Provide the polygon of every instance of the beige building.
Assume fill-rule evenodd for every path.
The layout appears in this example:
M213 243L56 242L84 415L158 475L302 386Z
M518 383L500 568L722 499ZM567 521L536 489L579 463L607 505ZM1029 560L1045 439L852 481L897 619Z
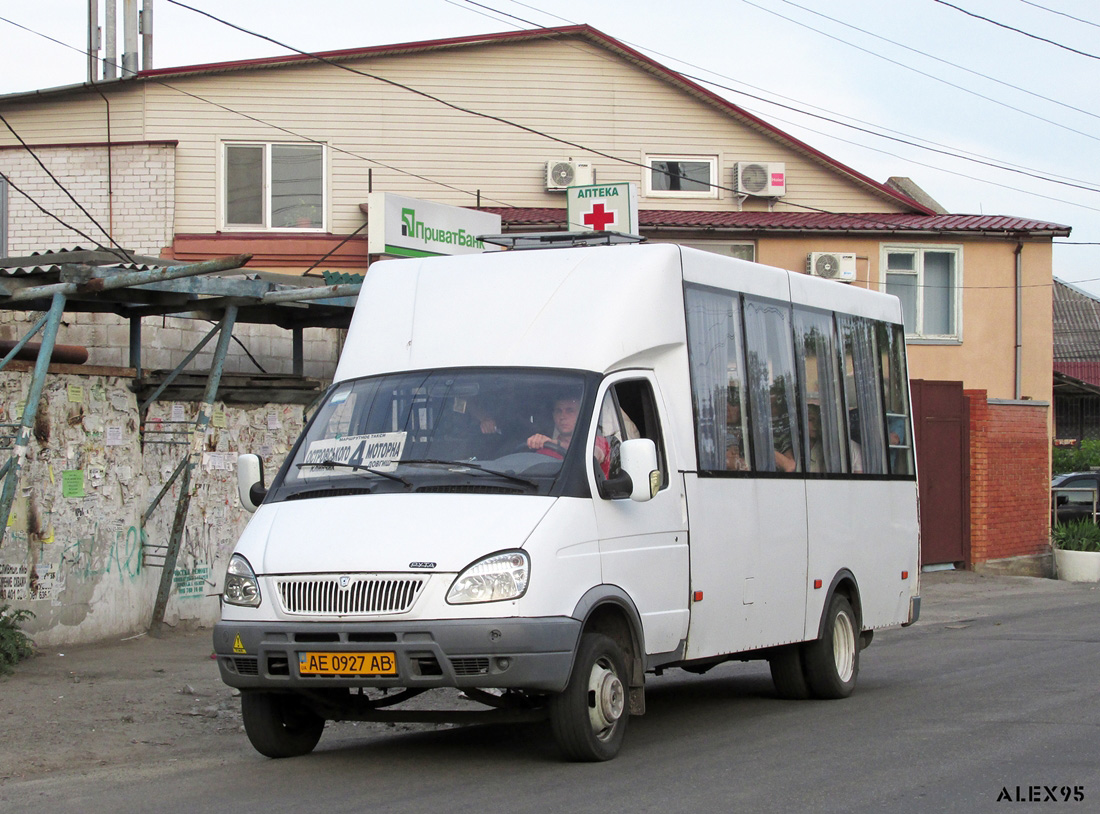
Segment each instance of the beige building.
M630 181L638 186L641 233L650 240L681 242L793 270L834 275L847 283L895 292L904 302L911 373L917 414L926 562L1037 564L1049 550L1046 528L1052 353L1052 237L1069 235L1069 227L1019 218L945 213L906 179L873 181L595 29L575 26L327 53L319 59L296 56L141 72L133 78L0 97L0 111L16 134L0 131L0 255L21 259L34 252L99 243L183 262L248 252L256 269L310 274L367 272L367 193L385 192L501 214L505 232L565 229L565 185ZM125 366L120 318L97 315L95 322L70 323L58 341L89 346L93 363ZM159 342L155 331L146 331L145 365L171 368L204 330L170 318L160 327L182 331L183 341ZM239 336L273 372L288 372L288 340L276 329L254 328ZM307 331L305 375L331 377L339 344L338 330ZM4 338L17 338L26 315L2 311ZM228 369L250 369L250 360L237 353Z

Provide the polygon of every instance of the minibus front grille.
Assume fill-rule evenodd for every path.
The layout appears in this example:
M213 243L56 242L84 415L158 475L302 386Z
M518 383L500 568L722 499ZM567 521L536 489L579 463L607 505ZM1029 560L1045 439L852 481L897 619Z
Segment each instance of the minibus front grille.
M275 586L284 612L288 614L318 616L378 615L408 612L411 608L426 582L426 577L366 575L349 575L327 576L312 575L300 577L275 577Z

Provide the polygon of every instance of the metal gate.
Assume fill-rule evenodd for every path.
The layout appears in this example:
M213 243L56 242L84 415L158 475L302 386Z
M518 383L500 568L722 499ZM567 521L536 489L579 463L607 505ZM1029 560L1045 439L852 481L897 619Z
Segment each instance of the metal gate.
M969 410L961 382L911 380L920 506L922 564L945 563L969 564Z

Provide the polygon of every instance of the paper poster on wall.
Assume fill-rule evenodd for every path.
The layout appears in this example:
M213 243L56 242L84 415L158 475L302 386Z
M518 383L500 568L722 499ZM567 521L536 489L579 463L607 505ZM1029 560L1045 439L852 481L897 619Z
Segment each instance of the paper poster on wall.
M81 498L85 497L84 484L84 470L64 470L62 473L62 494L64 498Z
M82 403L84 399L84 389L82 385L74 385L76 384L67 386L67 395L69 403Z
M106 428L105 439L106 446L119 446L123 444L122 428L118 426L110 426Z

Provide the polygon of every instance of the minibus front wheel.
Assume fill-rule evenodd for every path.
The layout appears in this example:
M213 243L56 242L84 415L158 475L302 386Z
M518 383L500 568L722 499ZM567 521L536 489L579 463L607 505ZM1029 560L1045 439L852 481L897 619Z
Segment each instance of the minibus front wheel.
M306 706L300 698L292 694L255 691L246 691L241 694L242 716L247 737L257 751L269 758L281 758L301 756L312 751L320 739L326 720Z
M621 747L629 715L626 659L619 645L605 634L589 632L582 636L569 682L564 691L552 697L549 704L549 718L555 740L567 759L581 761L604 761L615 757Z

